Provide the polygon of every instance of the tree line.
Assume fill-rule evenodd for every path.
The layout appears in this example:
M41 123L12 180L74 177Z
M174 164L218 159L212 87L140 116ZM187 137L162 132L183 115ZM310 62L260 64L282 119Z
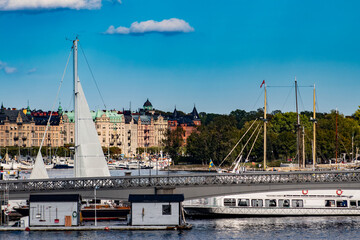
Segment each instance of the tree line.
M187 140L185 147L182 140L183 131L181 127L173 131L168 131L164 142L165 150L176 162L180 161L197 164L208 164L211 158L215 165L219 165L225 158L231 150L248 129L251 124L255 126L259 125L256 131L260 131L259 134L254 133L252 139L249 144L245 146L248 137L255 131L254 127L249 130L247 134L223 164L230 165L244 147L243 156L245 157L249 154L249 161L255 162L259 163L263 161L263 109L248 112L243 110L238 109L226 115L200 112L202 126L197 127L197 131L193 132ZM360 146L360 107L352 116L347 116L338 113L334 110L328 113L316 113L316 149L317 163L328 163L329 159L335 158L336 148L338 153L337 158L344 156L347 162L355 157L357 146ZM295 162L297 151L297 140L296 136L297 122L297 115L293 112L287 112L283 113L277 110L267 114L267 161ZM308 163L312 162L313 126L312 112L306 111L300 113L301 130L304 134L305 158ZM253 144L256 135L258 135L257 141ZM337 142L336 139L336 127L337 129ZM253 148L250 154L250 147L254 147Z

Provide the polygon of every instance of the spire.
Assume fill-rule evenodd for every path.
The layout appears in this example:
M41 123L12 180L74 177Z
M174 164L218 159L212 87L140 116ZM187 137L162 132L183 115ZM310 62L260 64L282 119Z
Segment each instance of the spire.
M29 106L29 99L27 103L26 115L31 115L31 110Z
M61 115L62 115L63 111L62 107L61 106L61 101L59 100L58 114Z
M175 110L174 108L173 116L171 116L175 119L179 118L178 117L178 113L176 109L176 104L175 106Z
M200 119L199 115L195 106L195 105L194 103L194 107L191 113L191 117L192 116L194 120Z

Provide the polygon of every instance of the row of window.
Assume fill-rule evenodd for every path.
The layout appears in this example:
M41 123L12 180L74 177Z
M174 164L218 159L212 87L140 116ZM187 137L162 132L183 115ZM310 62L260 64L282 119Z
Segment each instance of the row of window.
M224 198L224 206L237 207L235 206L242 207L280 207L285 208L290 207L290 206L295 208L300 207L298 208L304 207L304 204L302 199L291 199L293 200L287 199L265 199L265 203L263 199L242 199L228 198ZM360 207L360 200L350 200L348 206L348 200L325 200L324 206L327 207L347 207L349 206L353 208L356 207Z

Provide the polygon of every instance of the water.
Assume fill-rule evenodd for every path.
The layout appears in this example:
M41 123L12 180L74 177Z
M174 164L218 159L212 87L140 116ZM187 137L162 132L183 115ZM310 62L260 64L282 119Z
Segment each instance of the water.
M0 232L0 239L17 239L21 240L30 239L104 239L108 240L115 239L132 239L136 240L163 239L209 239L286 239L325 239L329 240L338 239L358 239L360 234L360 217L350 216L352 217L295 217L273 218L244 218L222 219L192 220L187 221L193 225L193 229L180 231L173 230L153 231L73 231L63 232L59 231L41 232Z
M188 219L188 222L193 225L193 229L180 231L171 230L157 231L75 231L61 232L63 231L29 232L20 231L18 232L0 232L0 239L17 239L21 240L30 239L104 239L108 240L113 239L133 239L137 240L150 239L246 239L331 239L358 239L360 235L360 216L348 216L346 217L294 217L272 218L237 218L196 220ZM60 178L61 177L73 177L73 169L52 169L48 171L50 177ZM127 172L131 172L131 176L138 176L139 170L110 170L112 176L123 176ZM99 225L108 226L118 224L115 222L99 222ZM150 171L146 169L142 169L140 175L149 175ZM28 178L29 174L25 171L21 173L22 177ZM177 172L170 172L170 174L179 174L190 173L183 171ZM158 171L159 175L164 175L169 174L165 171ZM155 175L156 171L152 169L151 174Z

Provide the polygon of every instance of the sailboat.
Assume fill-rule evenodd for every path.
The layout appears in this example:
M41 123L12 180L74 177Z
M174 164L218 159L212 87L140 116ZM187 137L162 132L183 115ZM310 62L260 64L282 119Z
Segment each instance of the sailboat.
M74 39L72 48L73 52L73 68L74 92L75 130L75 159L74 161L75 177L98 177L111 176L104 156L93 120L91 116L90 110L78 76L78 39ZM41 155L41 146L30 178L34 179L39 178L48 178L44 163Z

